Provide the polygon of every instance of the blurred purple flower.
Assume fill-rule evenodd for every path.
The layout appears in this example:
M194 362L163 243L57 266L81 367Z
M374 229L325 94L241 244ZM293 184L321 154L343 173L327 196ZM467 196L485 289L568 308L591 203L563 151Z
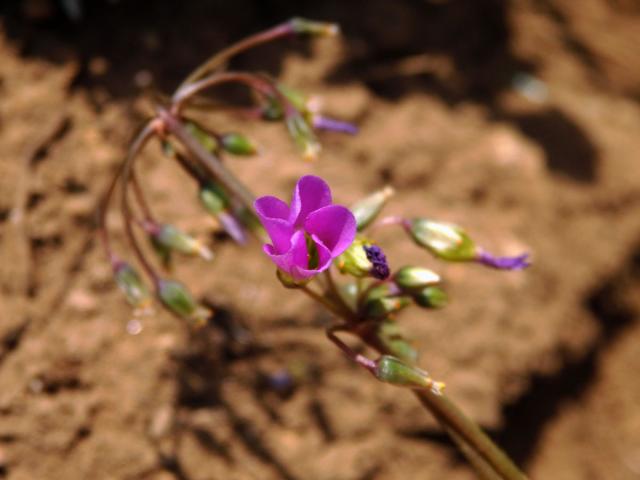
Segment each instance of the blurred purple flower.
M313 115L312 123L314 128L322 130L327 130L352 135L356 135L358 132L358 127L350 123L334 119L320 115Z
M504 270L520 270L526 268L531 265L528 259L529 254L527 253L512 257L497 257L483 250L480 250L477 255L476 260L485 265L494 268Z
M296 281L305 280L329 268L333 259L345 251L353 242L356 232L356 221L350 210L344 206L332 205L331 189L321 178L314 176L302 176L296 184L290 206L276 197L267 196L257 199L254 205L257 214L271 239L272 244L265 244L263 248L280 270L289 275Z

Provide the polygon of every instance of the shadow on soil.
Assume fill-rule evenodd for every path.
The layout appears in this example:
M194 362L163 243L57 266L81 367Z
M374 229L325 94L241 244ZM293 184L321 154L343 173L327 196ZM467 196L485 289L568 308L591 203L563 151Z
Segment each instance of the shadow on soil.
M113 98L132 98L139 94L141 79L151 78L155 87L164 92L171 91L189 71L211 54L238 39L297 15L338 22L342 27L346 56L326 80L332 83L363 82L375 94L392 101L411 93L422 93L435 96L451 104L471 101L485 106L495 120L510 123L545 150L549 169L580 182L595 182L599 150L588 134L568 113L549 106L529 115L516 114L502 107L498 98L502 92L514 89L514 80L519 75L536 76L537 65L514 54L512 47L514 33L509 22L512 3L505 0L431 2L410 0L391 2L382 0L343 2L322 2L281 0L220 2L145 2L126 0L116 3L103 1L85 2L82 19L73 23L52 0L48 0L51 7L47 13L26 18L24 5L30 2L9 2L0 10L8 36L13 39L23 55L44 58L55 63L76 59L80 66L74 86L87 88L97 107ZM596 83L606 88L597 56L573 32L567 18L551 0L541 0L536 7L556 24L563 44L587 68ZM285 55L292 47L300 54L309 55L308 42L290 39L240 56L232 65L238 69L265 70L277 75Z
M640 313L630 304L629 299L640 286L640 245L637 250L624 264L621 270L585 299L585 305L600 323L601 333L589 350L579 358L568 358L564 367L553 376L533 376L528 391L511 404L504 407L505 429L494 433L495 438L518 464L525 465L531 460L546 425L556 417L567 403L580 401L588 391L597 376L601 357L632 324L638 320Z

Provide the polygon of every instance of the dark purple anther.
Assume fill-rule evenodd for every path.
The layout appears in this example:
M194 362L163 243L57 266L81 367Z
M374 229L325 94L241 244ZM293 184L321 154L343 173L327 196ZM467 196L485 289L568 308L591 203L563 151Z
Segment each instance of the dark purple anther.
M498 269L505 270L519 270L529 267L530 263L528 260L529 254L527 253L512 257L497 257L485 251L481 250L478 254L476 258L477 261L487 266Z
M372 276L378 279L383 280L389 277L390 271L387 261L386 257L381 248L375 245L365 246L363 247L365 251L367 258L373 265L371 272Z
M333 131L347 134L354 135L358 133L358 128L354 125L350 123L337 120L326 117L319 115L313 115L313 127L317 129Z

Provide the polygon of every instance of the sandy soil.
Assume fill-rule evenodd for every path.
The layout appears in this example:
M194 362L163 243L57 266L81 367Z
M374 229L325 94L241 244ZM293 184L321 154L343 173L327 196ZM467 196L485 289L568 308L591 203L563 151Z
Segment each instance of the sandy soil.
M415 263L433 267L445 276L453 304L438 313L411 312L401 319L423 353L421 363L448 386L448 391L535 479L630 479L640 477L640 386L635 376L640 368L640 171L637 165L640 146L640 10L634 1L452 1L254 2L157 2L145 12L145 2L92 2L76 24L42 0L5 3L0 14L0 479L302 479L317 480L468 479L474 477L433 421L407 392L379 384L350 364L325 339L322 328L329 318L296 293L283 290L273 278L273 268L254 243L244 251L213 231L212 221L199 209L191 182L153 146L143 155L145 185L157 215L210 239L217 256L212 264L183 261L174 272L217 309L214 324L193 338L177 320L162 311L140 319L142 330L132 335L132 314L112 282L109 266L94 237L96 207L132 133L151 105L142 88L150 83L168 92L197 63L223 45L296 14L341 22L345 35L337 40L284 42L241 57L235 67L271 71L289 84L321 96L328 112L362 127L356 138L325 134L323 159L311 165L298 159L280 126L248 123L216 113L211 124L243 129L263 146L262 158L235 161L233 167L257 193L287 196L297 177L309 171L327 178L337 199L347 204L388 183L399 191L388 213L429 216L464 224L478 242L501 254L531 251L536 264L526 272L500 273L476 266L439 264L391 230L379 236L393 265ZM285 370L295 377L295 385L284 393L273 388L272 378ZM117 238L123 233L116 214L109 219Z

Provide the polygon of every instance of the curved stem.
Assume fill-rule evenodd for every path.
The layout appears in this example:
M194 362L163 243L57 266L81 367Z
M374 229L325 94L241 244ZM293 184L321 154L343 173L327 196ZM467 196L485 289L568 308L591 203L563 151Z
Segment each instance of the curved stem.
M221 66L234 56L242 52L263 44L294 33L291 28L290 22L285 22L267 30L256 34L242 40L230 46L211 57L197 68L180 84L179 89L198 80Z
M133 222L128 199L128 185L131 177L133 161L147 142L155 132L157 127L157 118L148 122L134 140L130 147L122 167L122 188L121 209L126 233L128 240L145 271L155 286L160 278L146 258L135 236L133 229Z
M131 174L131 181L137 201L142 211L145 220L154 222L154 217L149 206L148 202L147 202L141 185L135 172L135 169L132 169Z
M178 115L186 101L198 93L209 88L227 83L241 83L258 92L263 94L277 96L284 106L287 113L295 111L295 107L284 96L272 83L263 77L253 74L241 72L224 72L213 74L196 82L188 84L176 91L172 99L171 113Z

